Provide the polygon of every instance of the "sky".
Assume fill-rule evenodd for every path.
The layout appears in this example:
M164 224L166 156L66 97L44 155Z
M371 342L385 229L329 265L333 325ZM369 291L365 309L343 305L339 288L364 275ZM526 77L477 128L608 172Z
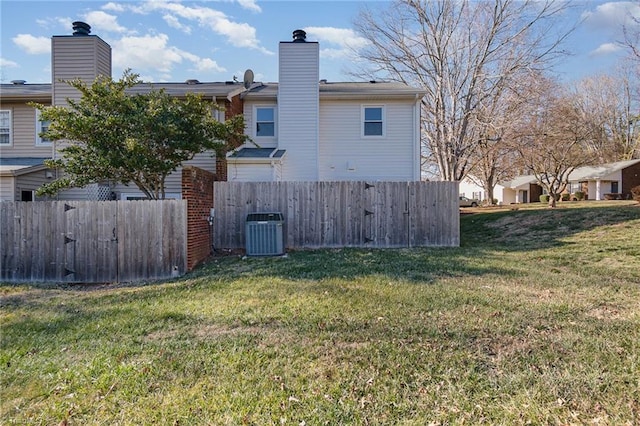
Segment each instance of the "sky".
M307 32L307 40L321 43L320 77L332 81L353 81L358 79L347 73L354 70L350 49L366 46L367 42L355 32L353 23L362 7L387 10L391 4L387 1L344 1L338 0L310 1L230 0L208 1L141 0L135 1L62 1L0 0L0 81L25 80L29 83L51 83L50 55L51 35L71 35L73 21L83 21L92 26L91 34L99 36L112 46L114 80L119 78L128 67L146 82L183 82L191 78L204 82L242 80L246 69L252 69L256 81L273 82L278 80L277 50L279 41L291 41L293 30L302 29ZM640 17L640 1L594 1L578 0L564 24L576 21L582 22L563 47L572 54L558 65L557 71L563 80L576 80L587 76L610 71L624 51L615 43L622 40L622 24L635 25L630 16Z

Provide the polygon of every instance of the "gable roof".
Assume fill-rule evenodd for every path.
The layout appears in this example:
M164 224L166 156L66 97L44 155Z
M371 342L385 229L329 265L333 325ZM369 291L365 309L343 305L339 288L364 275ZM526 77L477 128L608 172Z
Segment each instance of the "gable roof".
M537 178L533 175L523 175L521 176L516 177L512 180L500 184L504 186L504 187L511 188L515 188L524 185L535 183L537 183Z
M640 163L640 159L636 159L634 160L628 160L594 166L586 166L575 169L569 176L569 181L575 181L596 180L607 176L633 165Z

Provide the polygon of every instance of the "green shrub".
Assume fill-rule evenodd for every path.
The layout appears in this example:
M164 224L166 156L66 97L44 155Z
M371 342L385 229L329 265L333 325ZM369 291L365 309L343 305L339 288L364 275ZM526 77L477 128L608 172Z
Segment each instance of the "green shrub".
M632 196L634 200L640 202L640 185L637 186L632 188L631 191Z
M564 201L570 201L570 194L568 193L564 193L562 194L561 195L561 200Z
M541 195L540 195L539 199L541 203L548 203L549 201L549 195L545 194Z
M578 191L574 193L574 196L577 201L581 201L585 199L585 193L581 191Z

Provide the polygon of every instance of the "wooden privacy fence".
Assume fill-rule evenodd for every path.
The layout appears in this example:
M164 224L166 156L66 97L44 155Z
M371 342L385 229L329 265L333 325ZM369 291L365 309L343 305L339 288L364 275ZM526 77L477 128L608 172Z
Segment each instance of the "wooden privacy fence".
M104 282L121 282L174 277L184 274L186 270L187 209L185 200L164 200L160 201L106 201L0 202L0 216L1 280L15 282L70 282L81 283Z
M458 191L458 182L374 182L214 182L215 219L214 224L214 244L216 248L245 248L245 229L247 214L258 212L281 212L284 216L284 245L288 248L349 247L406 247L429 246L458 246L460 241Z

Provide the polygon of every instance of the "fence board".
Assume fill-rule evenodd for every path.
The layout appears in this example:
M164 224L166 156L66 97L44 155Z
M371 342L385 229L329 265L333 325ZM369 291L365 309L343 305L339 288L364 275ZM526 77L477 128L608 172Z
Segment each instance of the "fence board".
M187 206L185 200L164 200L160 201L110 201L102 202L72 201L4 202L0 203L0 246L1 254L0 279L4 281L98 282L126 281L165 278L184 274L186 270Z
M214 205L216 209L216 217L214 225L214 245L219 248L244 248L245 221L248 213L274 211L283 213L285 218L284 240L286 248L342 247L346 246L363 247L458 246L459 242L458 186L456 182L261 182L215 182L214 187Z

